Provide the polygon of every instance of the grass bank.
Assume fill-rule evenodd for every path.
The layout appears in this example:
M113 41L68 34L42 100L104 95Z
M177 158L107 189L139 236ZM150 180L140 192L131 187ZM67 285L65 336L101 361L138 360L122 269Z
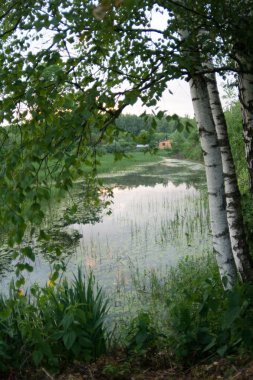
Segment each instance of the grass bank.
M165 150L161 150L156 153L144 152L131 152L124 156L119 159L117 159L113 153L107 153L100 156L98 160L99 162L98 167L97 165L98 174L113 173L122 171L134 169L136 166L144 164L149 164L161 161L164 158L169 158L168 154Z
M111 153L107 153L102 155L98 158L99 163L97 166L98 174L113 173L121 171L129 170L133 169L137 166L142 164L146 164L158 162L165 158L169 158L168 154L165 150L161 150L154 153L138 151L128 153L127 156L124 156L119 159L115 155Z
M194 158L189 158L181 154L177 153L173 153L173 151L167 150L157 150L156 153L144 152L130 152L125 156L123 156L118 160L113 153L106 153L98 157L99 164L98 162L97 168L98 174L114 173L126 170L133 170L136 166L144 164L150 164L155 163L160 161L164 158L173 158L186 160L188 159L194 161ZM196 158L195 161L199 161Z

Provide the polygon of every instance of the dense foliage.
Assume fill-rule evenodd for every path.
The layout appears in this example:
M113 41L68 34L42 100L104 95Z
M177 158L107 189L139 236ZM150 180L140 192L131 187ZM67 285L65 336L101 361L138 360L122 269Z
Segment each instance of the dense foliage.
M176 115L172 117L164 117L158 118L154 116L150 115L144 118L136 115L122 114L116 121L116 125L120 132L118 137L110 144L101 144L97 152L117 153L115 154L132 152L138 150L138 145L142 145L146 146L146 151L149 150L151 151L158 148L161 141L167 140L171 140L171 148L166 149L167 155L177 156L182 158L186 158L199 161L202 160L202 154L199 142L198 134L195 121L193 119L185 118L181 118Z
M141 356L156 347L156 349L166 348L175 360L188 365L212 354L223 356L234 353L243 352L251 352L252 348L251 344L253 331L251 327L253 315L253 291L252 287L238 285L232 291L224 292L221 286L217 269L211 256L198 259L188 258L180 262L178 266L170 271L168 275L161 280L152 275L146 283L146 294L139 287L139 294L142 299L142 307L127 333L129 337L127 348L131 350L135 349Z
M32 287L30 296L12 288L9 297L1 297L0 332L0 375L17 373L20 378L26 378L26 373L43 367L55 373L77 360L86 363L94 360L102 354L117 350L125 353L118 368L111 368L114 372L128 370L132 360L151 363L155 356L159 366L159 354L169 364L189 366L211 356L222 357L229 355L252 355L253 323L253 286L238 284L233 290L225 292L221 285L216 265L211 256L196 258L187 258L179 263L177 267L168 271L162 279L153 273L140 279L136 287L138 298L138 309L135 314L131 309L129 316L120 321L115 317L116 327L114 339L111 334L112 328L106 321L108 313L108 301L103 296L100 289L95 286L94 280L91 276L85 281L79 272L73 283L69 285L66 281L56 286L50 282L46 288ZM104 370L110 374L110 367ZM113 321L111 316L108 320Z
M71 285L65 280L56 286L50 279L47 287L41 288L35 284L26 295L22 290L17 291L11 284L9 298L1 296L0 303L0 374L7 373L11 371L21 371L20 376L25 369L44 365L54 371L58 371L63 364L72 363L74 359L86 362L94 360L100 355L106 352L109 336L105 329L105 318L108 312L108 302L103 296L101 288L96 287L92 274L86 280L80 270Z

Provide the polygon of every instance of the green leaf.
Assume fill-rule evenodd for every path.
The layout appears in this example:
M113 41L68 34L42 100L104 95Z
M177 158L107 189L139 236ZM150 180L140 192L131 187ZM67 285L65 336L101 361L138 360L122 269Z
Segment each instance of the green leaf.
M76 337L77 337L75 332L73 331L68 331L68 332L64 334L63 339L64 344L67 349L70 349L73 345L76 339Z
M16 251L15 250L12 254L12 259L15 260L19 255L20 254Z
M57 331L53 334L53 338L56 340L59 340L63 337L64 333L63 331Z
M163 111L159 111L156 116L157 118L161 120L164 116L165 112Z
M55 271L54 271L50 277L50 280L54 282L58 279L59 275L59 271L57 270Z
M3 309L0 311L0 318L5 319L7 319L11 314L12 313L11 308L7 307Z
M26 247L21 249L22 254L26 257L27 257L34 262L35 260L35 255L32 249L30 249L32 248L28 246Z
M224 316L222 324L222 328L226 329L230 328L235 320L240 316L241 308L238 306L230 308L229 308L226 312Z
M42 361L44 354L43 356L43 352L37 350L33 352L32 357L35 364L37 367L41 362Z
M32 272L33 271L33 267L27 263L20 263L16 264L16 267L18 272L26 270L29 272Z
M137 102L139 93L135 92L129 92L128 94L127 92L125 99L126 103L130 105L134 105Z
M19 288L25 284L25 278L23 277L19 278L15 283L16 287Z
M48 234L47 235L43 229L41 229L39 234L39 238L37 239L42 240L48 241L50 240L50 236Z
M66 331L73 322L74 320L74 318L73 314L71 314L69 313L65 315L61 322L61 324L64 328Z
M224 356L228 349L228 346L226 345L221 346L218 350L217 348L217 352L222 358Z
M213 337L210 343L208 345L207 344L203 350L203 352L209 351L209 350L215 346L216 342L216 337Z
M56 34L53 39L53 42L56 43L60 42L61 41L63 37L62 34Z

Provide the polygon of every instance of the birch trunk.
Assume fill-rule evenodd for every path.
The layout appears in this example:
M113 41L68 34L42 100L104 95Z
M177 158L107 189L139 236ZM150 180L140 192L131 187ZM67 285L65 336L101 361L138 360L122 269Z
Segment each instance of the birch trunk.
M236 57L238 68L239 100L240 99L243 124L244 142L250 182L250 191L253 196L253 60L252 37L252 18L253 14L252 7L252 0L244 0L241 7L239 9L238 20L240 20L232 31L233 45L233 53Z
M225 288L231 288L235 283L237 275L234 259L232 251L227 219L226 206L224 190L224 181L221 158L220 148L218 142L208 94L206 79L201 75L196 75L191 78L189 83L195 116L197 122L202 150L203 151L207 182L212 233L213 239L213 246L221 277L223 281Z
M207 86L206 78L200 74L195 74L201 67L201 59L197 40L194 44L191 39L190 46L186 46L188 51L192 48L192 58L190 62L185 62L190 76L189 83L194 112L198 128L201 146L203 154L206 174L209 204L211 226L213 242L213 247L221 278L225 289L231 289L235 283L237 278L237 273L231 245L227 219L225 195L224 188L224 180L221 157L221 154L214 123ZM188 40L190 33L186 30L178 30L183 42ZM185 0L178 0L183 4ZM196 46L191 46L193 44Z
M249 177L250 181L250 191L253 196L253 74L247 73L240 73L238 77L239 83L239 95L241 106L243 125L243 130L245 146L246 157L248 166Z
M253 266L251 257L250 257L244 229L242 213L240 196L232 153L229 142L227 130L227 126L223 110L221 104L215 76L215 72L207 75L207 85L211 109L221 152L221 156L224 178L226 203L227 219L228 223L233 255L237 269L237 270L242 281L248 281L253 279ZM208 67L212 68L212 64L208 62Z

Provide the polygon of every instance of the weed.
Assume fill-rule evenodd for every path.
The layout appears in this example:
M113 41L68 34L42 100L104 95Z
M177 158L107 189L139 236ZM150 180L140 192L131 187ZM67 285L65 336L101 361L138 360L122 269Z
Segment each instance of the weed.
M150 316L147 312L141 312L131 321L127 336L126 337L126 347L129 352L141 355L145 354L148 350L153 349L158 346L159 339L162 335L158 333L155 328L152 324L152 320Z
M122 363L109 363L105 366L103 370L103 374L109 377L109 379L113 380L114 379L120 380L121 379L129 379L129 377L131 374L131 366L129 362L126 361Z
M127 336L127 349L138 355L143 355L151 348L162 350L167 350L177 363L188 365L213 355L223 356L242 353L252 353L253 327L253 287L248 284L237 284L232 291L224 291L219 276L218 270L213 257L209 255L199 258L185 258L174 268L169 269L162 279L155 272L146 273L142 280L140 276L137 283L139 300L138 307L142 309L129 324ZM145 288L145 292L140 290Z

